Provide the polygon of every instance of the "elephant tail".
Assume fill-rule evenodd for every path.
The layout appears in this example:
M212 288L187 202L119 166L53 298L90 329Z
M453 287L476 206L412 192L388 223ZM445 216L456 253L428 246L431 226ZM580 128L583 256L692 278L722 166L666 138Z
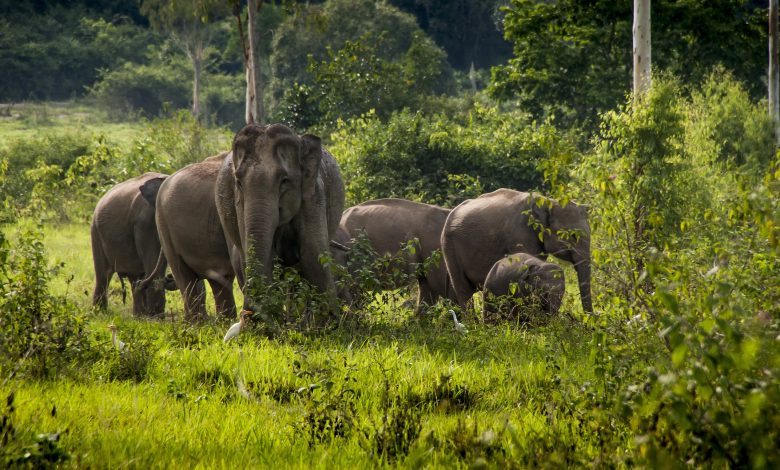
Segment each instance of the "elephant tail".
M121 282L122 296L122 301L123 305L126 305L126 292L127 294L126 288L125 279L123 276L119 276L120 284Z
M137 295L144 290L156 279L163 276L167 263L162 249L161 249L158 256L157 262L154 268L150 274L144 279L138 282L133 289L134 295Z

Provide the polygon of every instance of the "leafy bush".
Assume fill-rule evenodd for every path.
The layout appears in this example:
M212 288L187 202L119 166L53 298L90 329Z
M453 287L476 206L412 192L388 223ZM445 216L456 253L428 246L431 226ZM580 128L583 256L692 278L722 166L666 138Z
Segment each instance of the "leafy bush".
M93 356L93 347L86 329L86 317L66 298L52 295L49 290L49 281L54 270L48 267L40 231L25 231L20 234L15 245L11 245L0 232L0 306L0 362L3 370L43 378L52 377L70 372L72 368Z
M384 123L371 113L343 124L332 136L334 143L332 150L339 160L347 187L347 205L382 197L399 197L452 207L467 198L503 187L524 190L541 187L544 161L548 159L569 160L573 149L552 125L529 122L526 116L517 114L500 114L498 110L477 105L464 125L442 116L426 117L420 113L405 111L394 114Z

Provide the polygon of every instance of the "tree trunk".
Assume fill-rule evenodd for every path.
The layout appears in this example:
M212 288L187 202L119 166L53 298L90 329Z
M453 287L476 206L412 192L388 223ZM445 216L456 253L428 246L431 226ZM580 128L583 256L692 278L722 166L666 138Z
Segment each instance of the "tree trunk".
M651 31L650 8L651 0L634 0L633 46L633 91L635 100L648 91L651 85Z
M776 143L780 137L780 133L778 128L780 111L780 96L778 93L780 86L780 65L778 57L778 48L780 44L778 40L778 0L769 0L769 46L768 96L769 113L772 120L775 138Z
M247 22L248 50L246 68L247 66L247 90L246 117L247 123L252 122L259 124L264 122L264 115L262 87L262 80L258 55L260 36L257 30L257 15L263 2L258 3L258 0L248 0L248 18Z
M192 107L192 114L195 119L199 121L200 111L200 95L201 81L202 59L202 54L200 49L197 45L192 55L193 71L193 84Z

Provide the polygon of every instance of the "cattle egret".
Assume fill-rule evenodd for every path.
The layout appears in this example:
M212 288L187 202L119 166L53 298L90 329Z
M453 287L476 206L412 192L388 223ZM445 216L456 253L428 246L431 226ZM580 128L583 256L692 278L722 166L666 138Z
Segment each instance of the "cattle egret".
M233 324L229 329L223 338L223 342L227 342L238 335L241 331L245 324L245 318L251 315L253 311L247 310L242 310L239 315L239 322Z
M111 331L112 339L112 343L118 351L123 352L126 347L125 343L118 339L117 332L117 328L115 324L111 323L107 328Z
M459 322L455 313L454 310L450 309L449 312L452 316L455 325L455 329L459 332L463 334L469 333L468 332L468 331L464 324L463 324Z

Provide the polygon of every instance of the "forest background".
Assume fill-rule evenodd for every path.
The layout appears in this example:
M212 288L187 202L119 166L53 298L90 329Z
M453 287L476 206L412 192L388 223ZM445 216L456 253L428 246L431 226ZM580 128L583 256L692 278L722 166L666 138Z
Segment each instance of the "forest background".
M320 135L342 166L349 206L377 197L402 197L449 207L500 187L541 191L560 200L588 204L593 237L594 315L583 314L571 284L560 316L540 324L487 325L476 311L458 311L471 330L466 338L453 331L445 303L417 319L403 306L409 291L378 294L333 331L296 328L307 302L289 303L283 332L258 327L240 339L241 353L220 344L221 323L196 326L133 319L114 284L109 312L92 312L87 293L92 287L87 226L97 199L112 185L146 171L171 172L228 148L234 132L244 124L245 90L241 43L229 1L4 1L0 1L0 217L4 229L0 241L0 390L7 398L0 430L0 458L13 465L213 465L286 463L291 466L432 465L556 466L561 465L776 467L780 459L780 259L780 176L773 123L767 112L767 4L750 0L657 0L652 3L653 86L641 103L630 97L632 1L432 0L261 2L259 52L266 120ZM279 299L310 295L293 273L278 273ZM116 320L133 354L118 354L107 340L104 325ZM178 297L168 294L172 318L182 311Z

